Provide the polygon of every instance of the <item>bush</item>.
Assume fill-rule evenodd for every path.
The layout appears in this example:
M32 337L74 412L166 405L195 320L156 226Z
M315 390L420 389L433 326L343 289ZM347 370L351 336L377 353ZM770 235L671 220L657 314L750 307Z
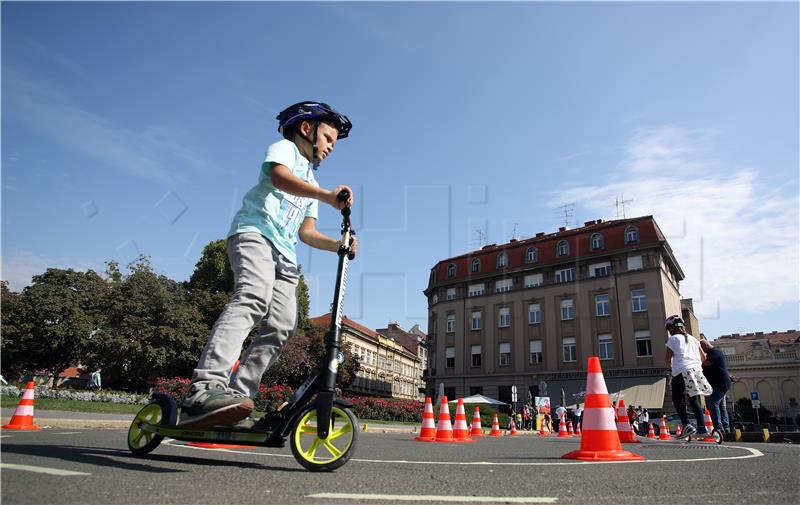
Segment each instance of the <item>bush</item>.
M34 394L36 398L51 398L65 400L71 400L100 402L120 404L144 404L148 403L149 399L148 395L141 395L124 392L107 390L95 391L63 389L52 389L47 386L41 385L36 387ZM0 394L10 396L20 397L25 390L14 386L5 386L0 389Z

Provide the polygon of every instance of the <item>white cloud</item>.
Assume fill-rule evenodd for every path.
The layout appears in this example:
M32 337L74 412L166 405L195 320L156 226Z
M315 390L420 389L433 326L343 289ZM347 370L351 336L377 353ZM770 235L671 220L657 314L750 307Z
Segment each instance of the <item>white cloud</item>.
M9 254L2 257L2 269L0 273L0 279L8 281L10 290L18 292L31 284L32 277L43 273L49 268L59 268L66 269L71 268L78 271L84 271L92 269L101 275L105 270L105 265L99 265L89 261L72 261L61 259L57 259L27 251L14 250Z
M797 180L791 181L790 188L767 188L759 179L759 171L753 168L739 168L714 157L714 140L719 133L712 130L689 130L672 127L636 130L628 143L624 163L608 177L612 182L603 185L570 187L563 190L551 201L552 207L574 201L590 215L586 218L615 218L611 211L616 197L621 195L634 201L625 208L627 216L652 215L661 228L686 276L681 286L681 296L695 299L695 310L702 318L715 316L718 303L722 310L767 310L787 302L797 302L799 257L798 248L798 205Z

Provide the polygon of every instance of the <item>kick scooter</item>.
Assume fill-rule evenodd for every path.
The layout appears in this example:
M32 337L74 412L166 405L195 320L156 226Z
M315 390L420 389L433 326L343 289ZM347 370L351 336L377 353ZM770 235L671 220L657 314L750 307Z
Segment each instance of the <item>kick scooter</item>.
M351 238L355 233L351 228L349 206L341 209L342 218L342 245L338 251L338 266L333 300L331 324L326 336L326 350L320 362L286 404L262 417L251 429L237 430L231 427L218 427L199 429L187 429L177 426L179 411L176 401L167 394L154 394L150 403L141 409L132 422L128 434L128 447L134 455L145 455L152 451L167 437L181 441L215 443L232 443L252 446L283 447L288 436L293 455L302 466L311 471L330 471L340 467L348 461L357 447L359 427L357 418L351 410L352 404L336 396L338 369L345 357L341 351L341 325L343 300L347 277L348 261L356 257L351 248ZM341 203L349 198L349 192L343 190L337 197Z
M689 443L693 441L700 442L722 444L724 440L724 436L720 430L715 427L710 434L696 434L690 435L686 438L686 442Z

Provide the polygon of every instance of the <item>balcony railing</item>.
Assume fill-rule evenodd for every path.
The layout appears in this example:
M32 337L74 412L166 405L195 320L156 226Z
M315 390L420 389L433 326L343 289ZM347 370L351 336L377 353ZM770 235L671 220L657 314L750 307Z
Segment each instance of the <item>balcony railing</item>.
M745 354L725 355L727 364L738 364L757 363L762 364L770 362L781 362L800 361L800 354L796 351L789 351L787 352L769 352L766 354L756 357L749 357Z

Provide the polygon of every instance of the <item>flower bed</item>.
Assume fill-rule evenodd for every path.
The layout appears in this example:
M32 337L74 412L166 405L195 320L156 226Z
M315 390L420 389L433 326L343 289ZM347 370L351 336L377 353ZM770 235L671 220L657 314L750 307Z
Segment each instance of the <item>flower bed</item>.
M123 404L146 404L149 400L149 396L117 391L94 391L63 389L54 389L42 385L35 387L35 398L51 398L65 400L73 400L110 403ZM0 390L0 394L19 398L25 391L15 386L3 386Z

